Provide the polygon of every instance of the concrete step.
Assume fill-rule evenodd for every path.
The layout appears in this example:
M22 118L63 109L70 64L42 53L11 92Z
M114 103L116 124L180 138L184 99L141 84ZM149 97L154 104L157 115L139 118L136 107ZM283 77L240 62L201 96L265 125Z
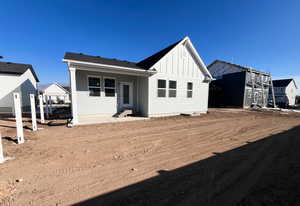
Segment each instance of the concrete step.
M131 109L126 109L122 111L117 113L117 114L114 116L119 118L126 117L133 114L133 110Z

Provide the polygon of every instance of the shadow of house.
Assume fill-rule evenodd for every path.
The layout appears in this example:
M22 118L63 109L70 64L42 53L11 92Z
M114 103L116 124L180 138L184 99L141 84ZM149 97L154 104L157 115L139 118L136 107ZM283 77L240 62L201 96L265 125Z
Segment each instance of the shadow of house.
M300 125L284 132L270 136L254 142L246 142L245 145L222 153L215 152L213 156L186 166L169 171L158 171L158 176L156 176L111 192L74 204L75 205L148 205L185 205L189 206L196 205L260 205L298 205L296 203L300 203L300 162L299 164L300 154L299 150L300 144Z

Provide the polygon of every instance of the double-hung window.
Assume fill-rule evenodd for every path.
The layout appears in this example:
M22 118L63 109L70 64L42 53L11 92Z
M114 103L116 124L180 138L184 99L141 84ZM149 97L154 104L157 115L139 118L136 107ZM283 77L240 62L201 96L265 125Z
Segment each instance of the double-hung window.
M188 82L187 85L187 98L192 98L193 94L193 83L192 82Z
M158 79L158 85L157 96L160 97L166 97L166 80Z
M169 80L169 97L176 97L177 89L177 82L172 80Z
M88 82L89 96L100 96L101 86L101 81L100 77L88 77Z
M115 95L115 90L116 86L115 79L111 78L104 78L104 86L105 96L108 97L114 97Z

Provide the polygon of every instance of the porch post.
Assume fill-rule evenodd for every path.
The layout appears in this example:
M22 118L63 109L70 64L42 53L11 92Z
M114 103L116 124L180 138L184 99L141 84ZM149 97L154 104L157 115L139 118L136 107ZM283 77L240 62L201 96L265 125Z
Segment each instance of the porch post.
M69 67L70 77L71 94L71 98L72 112L73 119L72 121L73 125L77 125L78 123L77 101L77 97L76 80L76 68L72 67Z

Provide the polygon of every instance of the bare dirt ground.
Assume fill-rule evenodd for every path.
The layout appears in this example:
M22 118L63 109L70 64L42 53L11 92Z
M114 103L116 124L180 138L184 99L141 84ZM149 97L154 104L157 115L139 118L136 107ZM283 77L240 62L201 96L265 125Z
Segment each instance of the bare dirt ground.
M209 114L198 117L179 117L161 118L142 121L85 126L70 128L63 126L52 127L39 125L45 129L34 133L25 128L25 137L28 141L21 145L16 144L9 138L15 138L14 122L8 121L0 121L0 128L3 138L5 155L16 158L0 165L0 205L140 205L237 205L241 206L256 205L300 205L300 114L275 112L271 113L236 110L211 110Z

